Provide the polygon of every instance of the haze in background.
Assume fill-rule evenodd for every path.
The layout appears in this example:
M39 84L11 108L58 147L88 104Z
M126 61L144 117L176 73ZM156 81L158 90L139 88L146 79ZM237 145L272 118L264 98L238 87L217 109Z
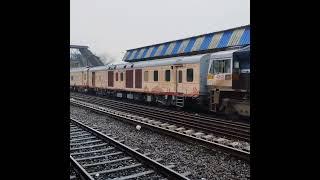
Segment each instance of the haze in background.
M154 44L212 32L250 24L250 0L71 0L70 29L70 38L71 44L80 45L88 45L91 51L106 61L114 63L121 61L127 49L131 49Z

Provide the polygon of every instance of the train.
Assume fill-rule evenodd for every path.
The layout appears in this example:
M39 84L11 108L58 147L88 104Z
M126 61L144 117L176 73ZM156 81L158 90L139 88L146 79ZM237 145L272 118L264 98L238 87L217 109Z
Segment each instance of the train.
M249 46L228 49L223 51L187 56L183 56L160 59L156 59L147 61L129 62L92 67L85 67L70 69L70 89L77 92L92 93L105 96L129 99L146 102L160 104L166 106L171 106L183 108L192 106L210 112L236 116L250 117L250 44Z

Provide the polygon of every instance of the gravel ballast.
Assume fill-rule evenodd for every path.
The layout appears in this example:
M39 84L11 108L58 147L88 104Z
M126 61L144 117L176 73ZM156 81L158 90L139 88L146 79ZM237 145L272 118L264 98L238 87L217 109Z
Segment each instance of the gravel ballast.
M182 172L191 172L189 179L250 179L250 165L249 163L224 154L219 152L215 152L210 150L180 141L172 137L154 132L151 131L142 127L141 130L137 130L134 126L121 121L112 119L104 115L101 115L83 108L77 107L71 105L70 110L70 116L73 117L82 122L88 124L92 127L99 127L103 132L117 137L121 140L124 140L124 144L134 148L139 148L139 151L145 153L151 153L149 157L154 159L159 158L163 158L162 164L169 165L175 165L174 171Z

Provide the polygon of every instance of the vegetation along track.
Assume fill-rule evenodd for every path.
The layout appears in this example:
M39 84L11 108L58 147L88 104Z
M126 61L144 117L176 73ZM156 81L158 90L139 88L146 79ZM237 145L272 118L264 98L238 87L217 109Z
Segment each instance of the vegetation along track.
M72 93L71 98L77 99L83 101L95 104L129 113L166 122L193 129L210 134L218 135L237 140L245 141L250 143L250 127L248 124L237 122L231 122L226 120L203 116L189 113L185 112L174 111L160 108L141 105L119 101L107 99L90 95L86 95L78 93Z
M161 159L153 160L145 154L140 153L135 149L133 149L110 137L74 119L70 118L70 161L72 169L70 179L119 179L123 180L128 179L173 179L189 179L185 176L189 173L180 174L171 169L174 166L165 166L159 163Z

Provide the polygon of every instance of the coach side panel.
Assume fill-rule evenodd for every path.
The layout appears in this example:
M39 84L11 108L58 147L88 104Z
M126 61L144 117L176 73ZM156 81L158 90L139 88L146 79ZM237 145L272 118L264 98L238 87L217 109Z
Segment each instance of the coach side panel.
M196 64L185 64L181 67L178 68L178 73L177 71L178 77L178 93L181 93L185 95L186 96L195 96L199 95L200 85L200 64L198 63Z
M70 86L81 86L83 85L82 72L70 72Z
M147 67L143 69L142 74L142 88L143 92L149 93L160 94L164 94L171 95L175 93L176 91L176 77L175 70L170 68L172 67L170 66L160 66L156 67Z
M114 71L114 87L112 88L116 89L121 90L125 89L125 84L126 80L125 82L126 78L125 71L124 69L117 69L115 70Z

